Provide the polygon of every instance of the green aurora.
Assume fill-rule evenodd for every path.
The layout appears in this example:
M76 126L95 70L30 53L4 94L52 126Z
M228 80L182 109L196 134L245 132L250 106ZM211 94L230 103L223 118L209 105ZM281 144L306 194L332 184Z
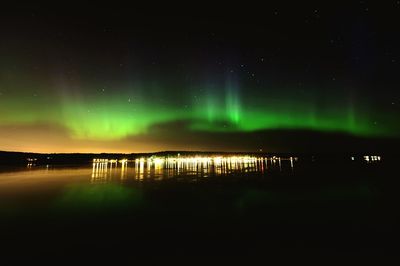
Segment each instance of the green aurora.
M249 132L261 130L280 129L296 130L301 129L328 132L340 132L360 136L390 136L395 135L395 127L390 125L391 118L379 113L369 111L366 107L360 105L356 106L341 95L331 96L322 106L317 104L316 96L310 95L281 95L277 93L260 97L244 94L245 89L229 83L222 89L215 87L198 86L185 91L181 100L172 99L178 96L176 92L166 97L158 97L157 93L165 90L161 87L156 87L150 94L141 88L124 88L121 93L114 93L101 89L93 89L83 94L75 93L71 90L47 89L39 95L35 95L36 88L15 90L19 93L14 93L10 90L2 95L0 109L2 115L0 119L0 125L26 125L43 124L58 125L67 129L71 138L86 140L114 140L142 134L148 134L152 126L179 121L189 121L189 129L193 131L220 132Z
M340 5L332 9L302 4L297 8L266 8L261 15L243 19L228 12L214 16L186 14L160 16L132 15L132 11L110 13L108 8L102 12L92 12L80 14L21 11L1 17L0 68L0 150L46 152L145 152L165 150L265 151L294 151L331 150L362 151L388 148L396 150L394 143L400 140L399 54L396 21L399 17L395 8L389 7L378 17L378 11L371 7L367 12L357 4L344 9Z

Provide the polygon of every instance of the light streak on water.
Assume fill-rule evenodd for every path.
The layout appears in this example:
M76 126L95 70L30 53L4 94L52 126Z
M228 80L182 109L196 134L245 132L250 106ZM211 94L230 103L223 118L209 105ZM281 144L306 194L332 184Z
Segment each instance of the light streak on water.
M177 177L188 178L204 178L216 176L226 176L238 173L267 173L273 171L277 171L281 172L289 169L293 171L295 159L292 157L286 158L274 156L270 158L266 157L244 156L213 156L207 157L203 156L185 157L181 156L173 157L156 157L152 156L145 158L137 158L133 160L125 159L119 160L114 160L97 158L93 160L92 177L92 182L102 182L116 178L118 172L121 180L136 180L143 181L148 179L155 180L165 179Z

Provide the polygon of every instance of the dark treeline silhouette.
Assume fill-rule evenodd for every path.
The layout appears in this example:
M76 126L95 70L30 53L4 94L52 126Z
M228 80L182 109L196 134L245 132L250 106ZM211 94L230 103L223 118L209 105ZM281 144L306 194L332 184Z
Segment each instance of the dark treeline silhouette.
M373 153L369 152L361 153L349 153L351 152L343 153L275 153L253 152L217 152L195 151L163 151L152 153L132 153L128 154L118 153L42 153L20 152L0 151L0 165L23 165L29 163L37 165L85 164L90 163L96 158L107 159L115 159L120 160L125 159L132 160L137 158L154 156L161 157L175 157L179 156L183 157L194 156L241 156L245 155L252 156L256 156L273 157L273 156L286 158L291 157L295 157L303 162L313 162L317 161L322 162L329 162L333 161L340 162L349 162L352 157L356 161L363 160L363 155L378 155L385 159L385 161L392 161L397 160L399 156L396 154L391 152L381 153Z

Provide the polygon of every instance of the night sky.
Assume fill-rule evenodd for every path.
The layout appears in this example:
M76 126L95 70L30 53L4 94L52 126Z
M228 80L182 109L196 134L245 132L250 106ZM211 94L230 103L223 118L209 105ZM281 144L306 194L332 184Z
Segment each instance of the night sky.
M164 150L274 151L307 151L312 146L337 150L360 149L377 140L391 141L400 139L399 123L400 111L400 1L359 1L325 4L311 2L294 5L282 3L231 10L204 8L198 10L194 7L185 11L153 11L111 6L106 7L56 8L24 7L1 11L0 22L0 150L47 152L148 152ZM359 143L353 147L348 143Z

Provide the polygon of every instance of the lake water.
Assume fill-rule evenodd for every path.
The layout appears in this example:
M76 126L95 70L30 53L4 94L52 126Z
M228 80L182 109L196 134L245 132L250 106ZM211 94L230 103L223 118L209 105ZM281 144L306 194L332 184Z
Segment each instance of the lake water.
M260 176L279 173L284 174L293 174L298 158L294 157L283 158L281 157L269 157L233 156L231 157L202 157L172 158L142 158L134 160L122 160L94 159L93 163L85 165L72 165L68 166L64 165L37 165L30 163L23 167L13 168L3 168L0 174L0 190L4 193L14 193L19 190L26 191L29 189L44 189L76 183L99 184L104 183L127 184L134 185L135 182L152 182L170 180L179 180L183 182L192 182L204 180L208 178L215 178L227 176L244 175L258 175Z
M342 160L317 160L313 158L281 157L255 157L242 155L229 157L147 158L129 160L114 160L98 158L85 165L35 165L31 163L20 167L0 167L0 224L4 229L0 236L7 245L3 250L10 254L25 252L23 258L39 258L49 251L58 258L66 256L86 256L88 251L95 252L133 254L146 257L152 254L195 254L206 246L205 255L262 254L266 249L277 248L315 249L355 251L370 248L381 251L390 249L389 241L396 236L399 219L396 210L399 202L395 187L398 182L391 173L396 169L396 163L379 160L346 158Z

